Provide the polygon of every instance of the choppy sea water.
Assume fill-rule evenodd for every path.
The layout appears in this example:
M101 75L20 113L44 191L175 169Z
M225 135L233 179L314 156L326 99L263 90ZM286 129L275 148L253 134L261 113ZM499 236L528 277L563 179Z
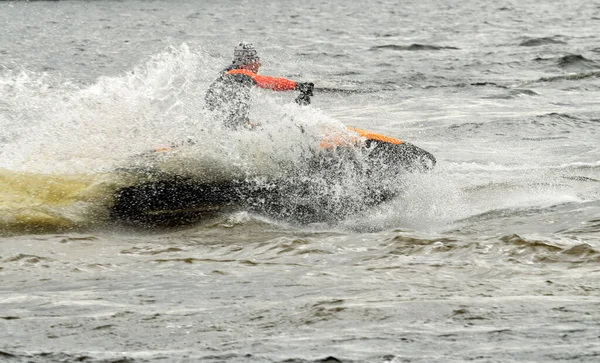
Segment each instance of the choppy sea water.
M2 2L0 53L0 358L10 362L84 361L95 362L418 362L597 361L600 351L598 275L600 258L600 90L599 5L582 1L467 1L455 4L429 0L402 2L223 2L219 4L155 1L101 2ZM316 195L331 201L336 222L304 224L240 210L179 228L140 230L110 223L106 212L116 188L137 180L120 172L132 157L158 146L191 139L195 145L162 161L168 171L218 179L250 173L267 176L283 172L280 166L301 164L300 154L324 133L343 129L348 124L406 140L435 154L438 162L432 173L403 175L373 180L396 188L399 196L386 203L345 215L343 206L355 207L357 202L339 197L359 194L365 179L338 178ZM219 70L229 62L233 46L242 39L254 42L264 59L261 73L316 83L312 106L299 108L290 94L256 92L252 117L262 122L261 130L226 133L202 111L204 92ZM300 195L290 194L290 206Z

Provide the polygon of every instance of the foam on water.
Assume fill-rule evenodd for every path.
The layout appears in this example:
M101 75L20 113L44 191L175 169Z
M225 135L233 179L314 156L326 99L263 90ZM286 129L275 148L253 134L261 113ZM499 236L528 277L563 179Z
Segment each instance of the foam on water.
M289 93L277 93L253 90L252 120L261 124L256 130L227 131L204 109L203 95L224 62L200 47L193 49L183 44L154 55L131 71L112 77L101 77L88 86L44 74L5 72L1 76L0 141L0 168L11 171L54 176L71 175L94 176L114 174L114 180L121 178L119 171L152 169L205 181L237 179L271 180L288 178L291 185L307 176L306 156L318 150L320 141L329 136L347 133L342 121L359 123L369 117L376 125L402 127L407 133L425 137L421 145L431 149L440 161L433 175L392 175L378 174L377 178L356 172L355 165L344 166L334 175L309 174L312 195L305 197L305 192L286 188L291 203L316 203L327 198L330 214L352 215L358 212L362 222L352 226L368 230L386 228L400 224L407 227L441 229L450 223L492 210L565 203L586 199L585 192L595 193L593 188L587 188L583 194L564 184L565 170L586 160L585 156L559 166L547 157L549 151L558 152L547 138L559 132L569 137L583 125L594 131L597 125L586 118L557 113L537 115L524 123L519 120L471 122L472 115L462 107L444 107L444 115L437 115L434 106L425 115L412 106L410 99L401 103L405 120L396 125L391 122L399 105L382 104L378 94L355 95L361 106L339 108L326 113L316 107L302 107L295 104ZM399 193L396 199L376 209L364 210L361 205L368 185L377 185ZM100 198L106 206L115 188L124 185L119 180L103 190L109 194ZM167 147L168 153L150 153L156 147ZM582 152L592 152L591 145L580 145ZM481 100L474 100L473 107L481 107ZM452 118L458 122L443 126ZM468 151L463 145L469 139ZM495 100L490 106L500 107ZM479 153L470 152L475 146ZM345 222L355 221L356 215ZM443 93L432 98L448 96Z
M58 80L49 80L48 76L23 73L16 75L10 73L3 76L4 86L2 96L4 104L1 167L15 170L36 171L48 173L111 171L130 156L164 145L171 145L191 140L202 144L203 154L213 153L224 159L244 158L250 146L278 157L293 158L298 153L285 151L311 138L302 136L297 123L302 123L303 131L314 131L312 137L323 131L314 129L321 124L342 129L341 123L333 121L317 110L303 109L291 102L292 97L261 95L251 116L263 126L259 133L225 131L203 108L204 92L219 70L213 64L220 64L203 50L193 51L185 44L152 57L148 62L118 77L102 77L90 86L78 86ZM269 143L259 142L269 136ZM224 166L231 160L223 160Z
M34 174L31 178L46 178L55 182L64 176L81 175L82 180L94 179L92 184L113 176L109 187L102 190L108 194L97 199L106 208L115 189L123 185L121 171L151 170L193 178L205 182L233 179L264 178L267 184L273 178L281 180L302 175L308 155L316 151L324 138L349 133L343 124L327 116L318 109L296 105L289 93L273 95L257 90L253 94L255 103L250 117L261 125L254 131L245 130L233 131L225 129L203 107L203 96L206 88L218 71L214 66L215 59L202 50L193 51L185 44L157 55L132 71L117 77L101 77L91 85L78 85L31 73L5 74L2 98L5 106L2 121L8 126L3 129L0 167L4 170L2 177L9 182L17 176ZM337 179L325 175L315 176L324 180L312 184L323 189L310 198L330 198L342 208L341 201L335 202L336 196L360 195L361 180L354 178L352 166L338 170ZM25 203L45 195L43 191L6 189L4 193L17 193L20 197L6 195L5 200L20 200ZM3 203L3 215L8 216L15 211L15 204ZM166 152L152 153L156 147L165 148Z

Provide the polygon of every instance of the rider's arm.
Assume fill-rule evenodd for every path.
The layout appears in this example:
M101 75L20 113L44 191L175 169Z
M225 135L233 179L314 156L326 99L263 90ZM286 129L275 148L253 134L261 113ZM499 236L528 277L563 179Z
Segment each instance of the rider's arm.
M252 78L258 87L277 91L294 90L296 89L296 82L285 78L266 76L259 75L248 70L244 69L235 69L228 72L230 74L243 74Z
M274 77L268 76L256 75L254 78L258 87L278 91L291 90L295 90L296 86L296 82L285 78Z

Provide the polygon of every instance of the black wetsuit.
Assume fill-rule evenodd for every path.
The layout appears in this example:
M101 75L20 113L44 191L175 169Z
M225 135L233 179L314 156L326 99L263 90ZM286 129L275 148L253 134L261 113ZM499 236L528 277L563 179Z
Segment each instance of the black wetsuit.
M219 76L210 86L206 94L205 99L206 107L217 114L216 116L220 118L225 126L235 129L248 125L249 119L251 96L251 90L253 86L277 91L292 90L296 89L296 82L288 79L268 76L259 75L247 69L232 65L223 70Z
M217 117L221 118L225 126L232 128L238 128L247 125L249 121L249 117L251 96L250 92L252 87L257 83L251 78L243 74L230 74L227 72L237 68L233 66L230 66L222 71L220 75L210 86L206 94L205 99L207 109L217 113Z

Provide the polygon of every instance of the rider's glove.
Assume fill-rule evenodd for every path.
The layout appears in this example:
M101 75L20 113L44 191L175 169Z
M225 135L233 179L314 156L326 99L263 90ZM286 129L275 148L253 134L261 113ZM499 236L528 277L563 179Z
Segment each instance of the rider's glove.
M299 91L304 95L313 96L314 84L315 83L309 82L297 82L296 85L295 89Z

